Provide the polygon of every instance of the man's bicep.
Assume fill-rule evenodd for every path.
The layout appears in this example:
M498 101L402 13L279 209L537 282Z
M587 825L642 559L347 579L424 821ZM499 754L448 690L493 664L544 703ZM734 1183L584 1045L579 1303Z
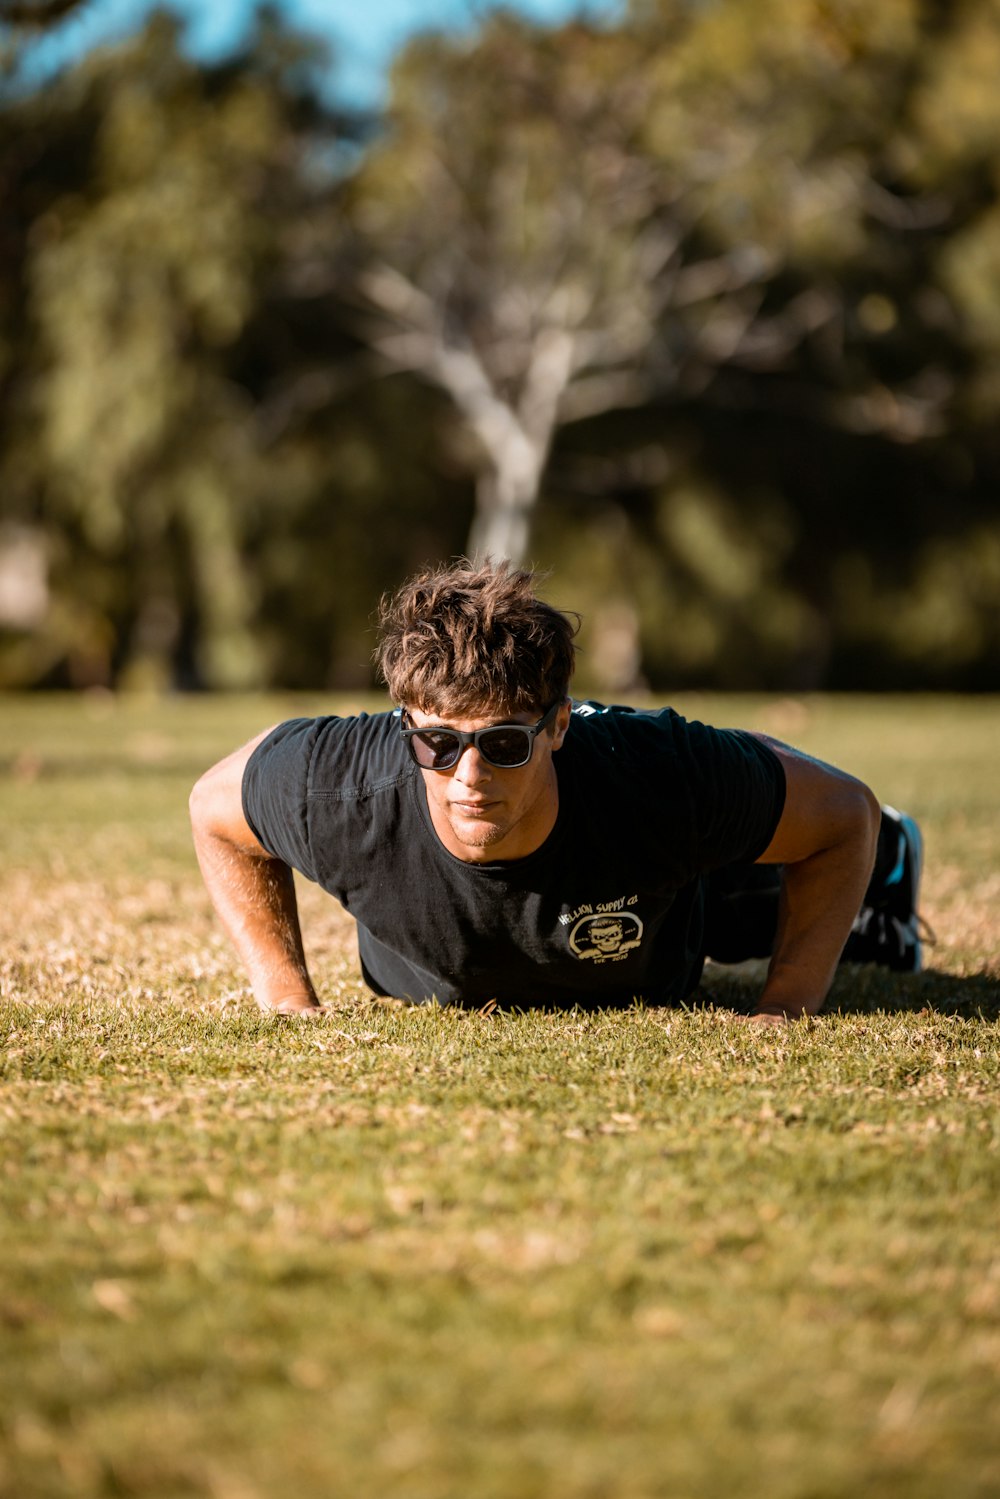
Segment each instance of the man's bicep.
M255 746L251 745L242 770L242 810L247 826L270 856L280 860L310 880L317 880L311 844L309 782L317 733L322 721L302 718L288 720L278 725Z
M781 760L786 782L784 807L771 841L757 861L763 864L795 863L866 832L878 811L878 803L869 788L856 778L837 768L763 735L758 735Z
M270 857L247 819L243 801L243 780L246 767L252 754L274 729L269 728L210 768L195 785L190 796L191 819L196 831L222 839L242 851L264 857Z

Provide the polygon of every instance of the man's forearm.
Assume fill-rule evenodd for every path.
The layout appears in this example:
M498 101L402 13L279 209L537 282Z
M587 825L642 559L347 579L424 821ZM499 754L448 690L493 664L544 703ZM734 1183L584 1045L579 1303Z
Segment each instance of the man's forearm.
M842 845L822 851L784 868L776 938L767 979L758 1006L758 1011L793 1016L818 1013L830 989L844 945L867 888L874 856L874 837L862 833Z
M195 846L205 882L217 912L246 967L255 997L262 1008L290 1014L315 1008L319 1005L309 976L304 953L292 870L279 860L253 855L222 838L195 827Z
M782 763L785 776L785 802L778 825L759 862L784 866L773 957L755 1017L761 1022L782 1023L785 1017L817 1013L828 993L849 932L862 903L873 866L880 822L880 806L873 792L855 777L769 738L760 736Z
M290 867L267 853L248 824L242 806L241 787L247 761L269 731L265 731L206 772L194 786L189 802L195 849L213 904L247 969L255 997L262 1008L293 1014L319 1007L307 970L299 923L293 875Z
M775 946L758 1010L774 1009L789 1015L814 1014L820 1009L831 986L837 965L868 878L844 880L828 852L784 869Z

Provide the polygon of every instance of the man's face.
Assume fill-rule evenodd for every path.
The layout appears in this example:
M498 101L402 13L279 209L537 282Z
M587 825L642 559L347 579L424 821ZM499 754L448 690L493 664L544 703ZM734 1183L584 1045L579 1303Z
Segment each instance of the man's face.
M551 727L534 737L531 758L525 766L506 769L495 767L485 760L475 745L468 745L454 766L446 770L421 770L434 829L449 852L468 863L523 858L539 847L554 826L558 809L558 788L552 756L562 743L570 721L570 705L562 704ZM543 712L541 707L538 712L485 717L449 718L415 709L406 710L411 725L416 728L438 726L473 731L500 723L535 724Z

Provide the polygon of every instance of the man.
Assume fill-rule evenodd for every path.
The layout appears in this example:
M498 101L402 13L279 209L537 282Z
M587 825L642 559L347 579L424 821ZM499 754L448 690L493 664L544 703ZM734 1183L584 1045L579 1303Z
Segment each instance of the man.
M304 958L292 869L330 891L357 920L362 975L376 993L418 1001L599 1006L681 1002L695 993L706 955L729 961L772 954L753 1020L768 1025L820 1010L842 954L907 970L920 966L914 906L921 854L916 824L879 804L861 781L765 736L689 723L667 708L653 713L570 701L576 623L538 597L530 571L463 562L419 575L382 603L378 661L397 710L381 714L291 720L258 737L201 777L190 798L197 853L209 891L247 969L259 1005L283 1014L308 1013L320 1007Z

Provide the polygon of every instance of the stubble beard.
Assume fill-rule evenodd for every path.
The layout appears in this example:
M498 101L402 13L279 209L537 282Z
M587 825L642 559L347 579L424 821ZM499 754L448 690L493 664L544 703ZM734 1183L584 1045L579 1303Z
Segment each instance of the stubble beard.
M457 840L466 847L480 849L488 848L503 840L515 825L506 820L496 823L480 820L470 821L461 817L449 819L452 831Z
M451 835L457 845L472 851L484 852L512 838L517 842L517 831L525 821L530 826L532 817L537 813L550 791L555 789L554 776L550 769L549 776L540 776L529 797L512 795L500 786L494 806L495 817L469 818L464 816L444 798L438 804L439 813L447 824ZM531 846L509 856L523 857L534 850ZM504 858L509 855L501 853L498 857Z
M535 790L535 794L530 800L512 808L508 802L501 801L502 810L496 821L485 819L468 820L460 816L449 818L452 831L457 841L467 848L485 850L508 839L520 826L534 814L545 795L545 788L540 784Z

